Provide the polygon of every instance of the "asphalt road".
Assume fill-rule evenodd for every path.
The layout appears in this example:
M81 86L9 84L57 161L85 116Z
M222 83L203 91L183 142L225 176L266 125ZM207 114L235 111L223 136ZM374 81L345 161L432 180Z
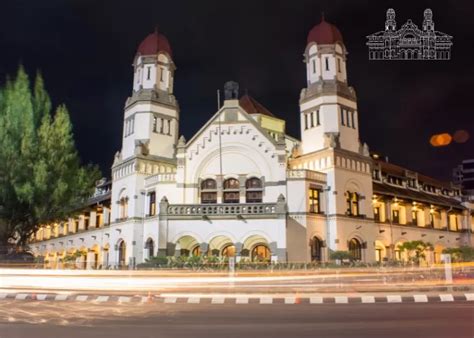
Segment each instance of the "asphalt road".
M365 304L323 304L319 305L301 304L290 305L278 304L265 305L255 304L238 305L232 304L217 305L209 304L130 304L126 305L106 304L92 304L76 302L33 302L12 300L0 302L0 338L39 338L64 337L68 338L85 337L138 338L151 337L155 338L168 337L178 338L211 337L239 338L250 337L323 337L405 337L453 337L457 338L474 337L474 305L468 302L439 303Z

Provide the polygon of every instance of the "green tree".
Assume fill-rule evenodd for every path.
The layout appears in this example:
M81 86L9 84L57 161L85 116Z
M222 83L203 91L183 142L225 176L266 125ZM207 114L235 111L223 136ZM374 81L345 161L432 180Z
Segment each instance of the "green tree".
M399 245L398 248L401 251L406 251L408 254L408 259L413 262L418 264L422 261L420 260L426 258L426 254L425 254L427 250L432 250L433 248L432 244L419 240L413 240L415 241L411 241L403 242L405 243Z
M7 79L4 87L0 89L0 246L5 248L8 242L23 246L40 225L63 220L74 212L93 192L95 182L100 176L98 169L92 166L82 166L74 143L71 123L66 106L60 105L52 117L51 110L51 101L44 87L42 76L38 72L32 91L29 78L21 65L14 81Z
M463 246L459 247L447 248L443 250L443 253L448 254L450 254L453 262L469 262L474 261L474 248L473 248L469 246Z

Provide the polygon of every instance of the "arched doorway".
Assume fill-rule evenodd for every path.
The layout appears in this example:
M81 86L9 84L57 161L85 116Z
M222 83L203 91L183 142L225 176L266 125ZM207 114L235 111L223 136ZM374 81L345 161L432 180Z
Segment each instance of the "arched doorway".
M252 261L270 261L271 259L271 252L267 245L263 244L257 244L252 250L251 255Z
M189 235L187 235L180 237L176 242L175 255L185 256L189 256L190 254L194 255L197 251L196 250L200 251L200 247L199 243L197 239Z
M224 235L219 235L217 236L212 238L209 242L209 251L211 255L216 256L231 257L236 255L236 249L235 247L232 239Z
M146 253L146 257L144 258L149 258L154 256L154 252L155 250L154 242L152 238L148 238L145 244Z
M362 245L360 241L356 238L352 238L349 242L348 248L354 260L361 260L362 258Z
M118 262L119 266L125 266L126 264L126 244L124 240L121 240L118 245Z
M318 237L314 236L311 240L311 246L310 244L311 252L311 261L317 262L321 262L322 260L322 250L323 244L321 240Z
M234 257L236 253L236 249L234 245L232 244L227 244L221 251L221 256L224 257Z
M375 258L376 262L381 263L383 262L385 257L387 256L386 251L386 249L382 241L378 240L376 240L375 243Z

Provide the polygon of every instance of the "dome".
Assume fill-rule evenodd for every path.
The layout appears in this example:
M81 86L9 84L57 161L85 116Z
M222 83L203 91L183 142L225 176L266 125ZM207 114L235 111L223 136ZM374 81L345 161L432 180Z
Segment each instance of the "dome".
M169 43L167 38L156 30L147 36L140 44L137 51L137 54L144 55L154 55L160 53L158 52L163 52L167 53L172 58L172 51Z
M328 23L323 17L321 22L312 28L308 35L307 44L314 42L318 44L334 44L337 42L343 43L342 35L337 27L332 24Z

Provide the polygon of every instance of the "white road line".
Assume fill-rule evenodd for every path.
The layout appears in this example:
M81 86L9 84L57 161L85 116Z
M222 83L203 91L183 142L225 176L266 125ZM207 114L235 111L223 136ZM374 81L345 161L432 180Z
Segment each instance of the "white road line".
M424 303L428 302L428 299L426 295L413 295L414 301L415 302L419 303L422 302L426 302Z
M375 297L373 296L361 296L361 302L364 303L375 303Z
M310 297L310 304L322 304L323 302L323 298L321 297Z
M110 297L108 296L99 296L94 300L97 302L106 302L108 301Z
M38 298L36 299L42 301L46 300L47 294L38 294L36 298Z
M272 304L273 302L273 298L271 297L261 297L260 300L260 304Z
M27 298L28 294L17 294L15 298L17 300L25 300Z
M474 301L474 293L466 293L465 296L466 300L469 301Z
M386 298L388 303L401 303L402 301L402 299L400 295L387 295Z
M200 297L189 297L187 302L190 304L199 304L200 302Z
M0 299L6 299L6 298L8 294L6 293L0 293Z
M211 304L224 304L225 298L223 297L213 297L211 300Z
M236 304L248 304L249 302L249 298L247 297L239 297L237 298L236 299Z
M335 297L334 297L336 305L337 304L347 304L348 302L348 297L344 296L337 296Z
M78 301L87 301L88 297L87 295L79 295L81 296L77 296L75 300Z
M441 294L439 295L441 302L450 302L454 301L453 295L451 294Z
M164 302L165 303L176 303L177 299L178 298L172 297L165 297Z
M118 298L118 302L122 303L129 302L131 301L131 297L128 297L122 296Z
M55 298L56 301L66 301L68 297L68 295L63 295L59 294L61 295L56 295Z
M295 304L296 302L296 298L294 297L285 297L284 302L286 304Z

